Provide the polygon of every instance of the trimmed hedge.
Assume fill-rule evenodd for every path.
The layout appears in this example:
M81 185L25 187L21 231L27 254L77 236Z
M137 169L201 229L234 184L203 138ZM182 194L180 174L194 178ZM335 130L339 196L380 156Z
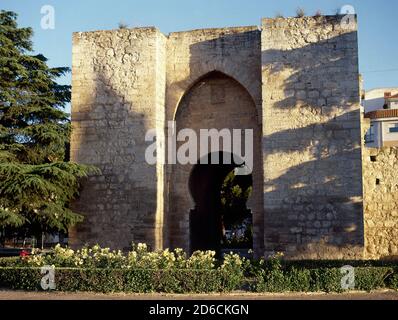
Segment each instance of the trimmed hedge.
M19 257L1 257L0 260L0 268L7 267L14 267L19 265L21 260L21 258Z
M331 268L340 268L347 265L354 267L390 267L395 268L393 267L398 267L398 261L390 260L283 260L281 262L282 266L287 267L295 267L308 269Z
M354 267L355 283L355 290L364 291L370 291L385 288L398 290L398 266L396 262L376 262L376 266L369 266L373 263L369 261L356 261L352 263L348 261L340 261L336 262L326 261L316 261L299 263L299 261L281 261L276 260L267 262L259 272L252 274L256 279L252 288L253 291L260 292L344 292L341 282L344 275L341 272L341 267L348 265L358 265Z
M258 292L342 292L341 282L342 276L340 268L299 268L295 266L284 267L278 265L271 268L265 267L257 270L255 275L251 272L246 273L246 277L235 274L218 269L212 270L158 270L97 268L93 269L75 268L55 268L55 275L56 291L62 291L123 292L147 293L152 292L179 293L195 293L228 292L235 290L242 290ZM398 290L398 267L356 267L355 272L355 290L368 291L386 288ZM8 267L0 267L0 287L12 289L31 290L42 290L40 284L43 276L40 272L40 268Z
M230 277L229 273L221 270L155 270L133 269L113 269L105 268L101 269L55 268L55 282L57 291L80 291L107 292L128 292L145 293L154 292L177 293L189 293L228 292L234 290L240 286L241 279L237 279L237 277ZM4 267L0 269L0 287L13 289L32 290L42 290L40 284L43 276L40 271L40 268Z
M300 269L292 268L288 270L269 270L262 275L258 276L253 287L253 291L260 292L342 292L344 291L341 285L341 281L343 276L339 268ZM359 267L355 269L355 290L364 291L370 291L385 288L394 289L398 289L398 271L392 268L380 267Z
M25 257L0 258L0 287L27 290L42 290L41 281L44 275L41 274L41 266L50 265L55 266L55 278L56 290L61 291L126 292L206 293L211 292L229 292L235 290L241 290L259 292L343 292L342 283L344 275L340 269L346 265L354 267L355 290L368 291L384 288L398 289L398 263L393 261L329 261L325 260L291 261L283 260L279 253L266 260L248 260L235 254L226 254L222 260L216 260L212 251L201 252L197 251L188 257L181 249L150 252L145 244L137 244L128 254L95 245L91 248L85 247L77 251L57 246L50 252L37 252Z

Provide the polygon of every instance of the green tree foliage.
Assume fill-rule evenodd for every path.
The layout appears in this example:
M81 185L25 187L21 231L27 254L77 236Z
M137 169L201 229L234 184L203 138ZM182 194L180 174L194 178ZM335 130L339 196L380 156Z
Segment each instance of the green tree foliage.
M79 188L79 179L96 170L92 167L65 162L67 156L65 151L69 140L70 132L69 116L63 109L70 100L70 86L57 84L56 80L70 70L66 68L51 68L47 66L46 59L42 54L32 55L32 28L18 28L16 13L1 10L0 15L0 228L22 228L34 233L46 231L64 230L82 220L82 216L68 208L68 202L76 196Z
M251 210L247 208L247 201L252 191L252 176L239 176L235 175L234 171L231 171L225 179L221 188L221 213L223 220L223 226L225 230L237 230L239 229L244 230L244 235L239 237L235 237L232 239L223 238L224 244L236 246L250 247L252 242L252 215Z
M236 176L233 170L227 176L224 181L221 190L221 203L223 208L224 214L224 221L228 226L233 225L240 222L244 219L250 216L250 210L248 210L246 204L249 197L252 191L251 180L251 176Z

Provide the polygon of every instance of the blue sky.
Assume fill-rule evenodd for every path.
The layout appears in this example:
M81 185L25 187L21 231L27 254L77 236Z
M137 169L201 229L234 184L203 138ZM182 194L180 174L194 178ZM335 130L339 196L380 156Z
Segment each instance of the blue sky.
M71 44L72 32L94 30L115 29L121 21L132 27L147 26L155 26L166 34L170 32L210 27L242 26L247 25L259 25L261 17L274 17L276 13L281 13L285 16L294 16L297 7L303 7L307 14L312 14L319 9L325 14L334 14L337 9L347 4L353 5L359 18L360 70L364 77L364 85L366 89L398 86L398 43L397 39L398 21L398 0L353 0L349 1L329 0L281 0L277 1L255 0L198 0L194 1L184 0L64 0L0 0L0 9L11 10L19 13L19 26L31 26L34 30L34 50L43 54L50 59L48 63L52 66L71 66ZM55 10L55 30L43 30L40 26L42 15L40 11L43 5L52 5ZM61 80L65 83L70 83L70 75Z

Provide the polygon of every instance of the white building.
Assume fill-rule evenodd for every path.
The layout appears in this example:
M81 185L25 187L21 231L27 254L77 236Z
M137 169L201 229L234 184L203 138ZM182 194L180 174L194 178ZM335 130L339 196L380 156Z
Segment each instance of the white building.
M366 91L362 99L362 106L364 107L365 113L377 110L382 110L385 104L385 93L391 93L391 95L395 95L398 94L398 87L396 88L379 88Z
M370 99L367 93L363 102L365 110L365 117L370 119L371 123L370 128L365 137L365 142L366 146L371 148L392 147L398 147L398 91L396 95L390 91L384 92L382 100L378 96L381 89L372 90L370 97Z

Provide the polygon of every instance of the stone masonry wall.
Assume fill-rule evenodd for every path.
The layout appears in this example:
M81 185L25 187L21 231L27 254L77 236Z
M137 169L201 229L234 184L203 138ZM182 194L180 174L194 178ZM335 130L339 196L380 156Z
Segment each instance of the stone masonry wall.
M234 103L223 108L223 104L213 105L207 102L210 96L204 92L195 100L203 102L201 109L202 119L193 114L176 125L180 127L191 123L193 128L208 128L210 124L217 128L221 126L228 128L241 128L245 121L239 117L246 112L253 117L254 125L261 130L261 66L260 31L257 26L242 27L205 29L171 33L168 38L167 43L166 117L168 121L178 120L175 115L185 107L181 104L183 97L191 92L192 88L201 83L209 85L208 74L214 71L221 72L242 86L239 92L247 91L257 111L251 110L250 104L244 103L240 105L241 110L236 110L238 99ZM170 165L167 169L167 183L169 198L169 206L165 214L167 226L165 228L168 233L168 244L172 247L182 247L189 250L189 211L194 206L191 196L188 191L188 180L191 167L187 166L183 168ZM252 209L254 222L254 249L257 254L261 255L263 251L262 190L262 153L255 150L253 181L253 192L248 205ZM227 86L225 94L229 94ZM259 146L260 142L254 144Z
M85 183L79 199L74 203L74 207L85 215L85 221L75 229L70 232L71 244L76 247L87 243L97 243L114 248L127 248L132 241L146 242L154 248L161 247L162 229L162 207L158 205L163 197L163 185L162 166L149 166L144 159L146 145L144 137L147 130L156 127L159 122L162 131L164 119L165 45L165 37L153 28L73 33L72 118L71 159L76 162L95 165L103 172L99 175L90 177Z
M363 157L364 202L365 216L365 259L398 259L398 173L398 148L369 149L365 147Z
M176 117L177 127L177 132L185 128L193 129L199 138L200 129L213 129L221 130L225 128L243 129L252 129L254 137L254 148L257 150L261 149L260 138L261 134L255 105L248 92L236 81L222 74L218 73L205 78L194 86L183 99L180 104ZM172 166L169 188L169 217L170 243L173 248L182 246L189 250L190 229L189 227L190 211L204 203L194 203L193 197L188 188L191 174L194 166L189 164L177 164ZM256 229L260 229L257 216L262 216L261 207L252 205L262 196L261 187L253 188L248 206L251 210L256 222ZM262 176L257 173L261 163L257 152L253 172L255 182ZM254 240L254 245L257 249L262 241L263 233L256 233ZM200 153L206 154L211 153L210 146L207 150L197 149L197 159L201 158ZM220 150L229 150L220 144ZM177 147L181 146L183 142L178 142Z
M144 28L75 33L73 37L72 126L71 159L76 162L96 165L103 172L86 180L79 199L74 204L74 208L85 215L85 222L70 232L71 245L75 246L96 243L114 248L127 248L131 242L147 242L152 248L177 247L189 248L189 211L193 203L188 189L189 167L179 170L171 165L148 165L143 157L148 144L145 140L147 130L155 128L159 137L167 131L168 121L177 120L177 127L191 126L197 129L211 126L235 128L253 127L258 135L254 151L253 194L248 203L253 212L254 248L256 256L281 251L289 258L363 258L364 240L361 134L359 103L357 28L343 29L339 16L283 19L264 19L261 26L197 30L173 33L166 37L154 28ZM386 254L386 249L370 249L373 243L386 243L374 235L380 223L375 227L367 223L366 239L369 253L380 256ZM373 210L366 212L372 222L378 219ZM390 238L393 230L383 225L383 233ZM375 190L366 196L371 199L381 196ZM391 155L384 154L380 159L391 159ZM391 217L395 209L384 211ZM166 156L167 150L159 156Z
M283 19L264 19L262 25L263 134L264 170L264 221L265 255L281 250L289 258L362 258L364 240L362 199L361 136L359 102L358 53L356 27L350 30L343 29L338 16Z

